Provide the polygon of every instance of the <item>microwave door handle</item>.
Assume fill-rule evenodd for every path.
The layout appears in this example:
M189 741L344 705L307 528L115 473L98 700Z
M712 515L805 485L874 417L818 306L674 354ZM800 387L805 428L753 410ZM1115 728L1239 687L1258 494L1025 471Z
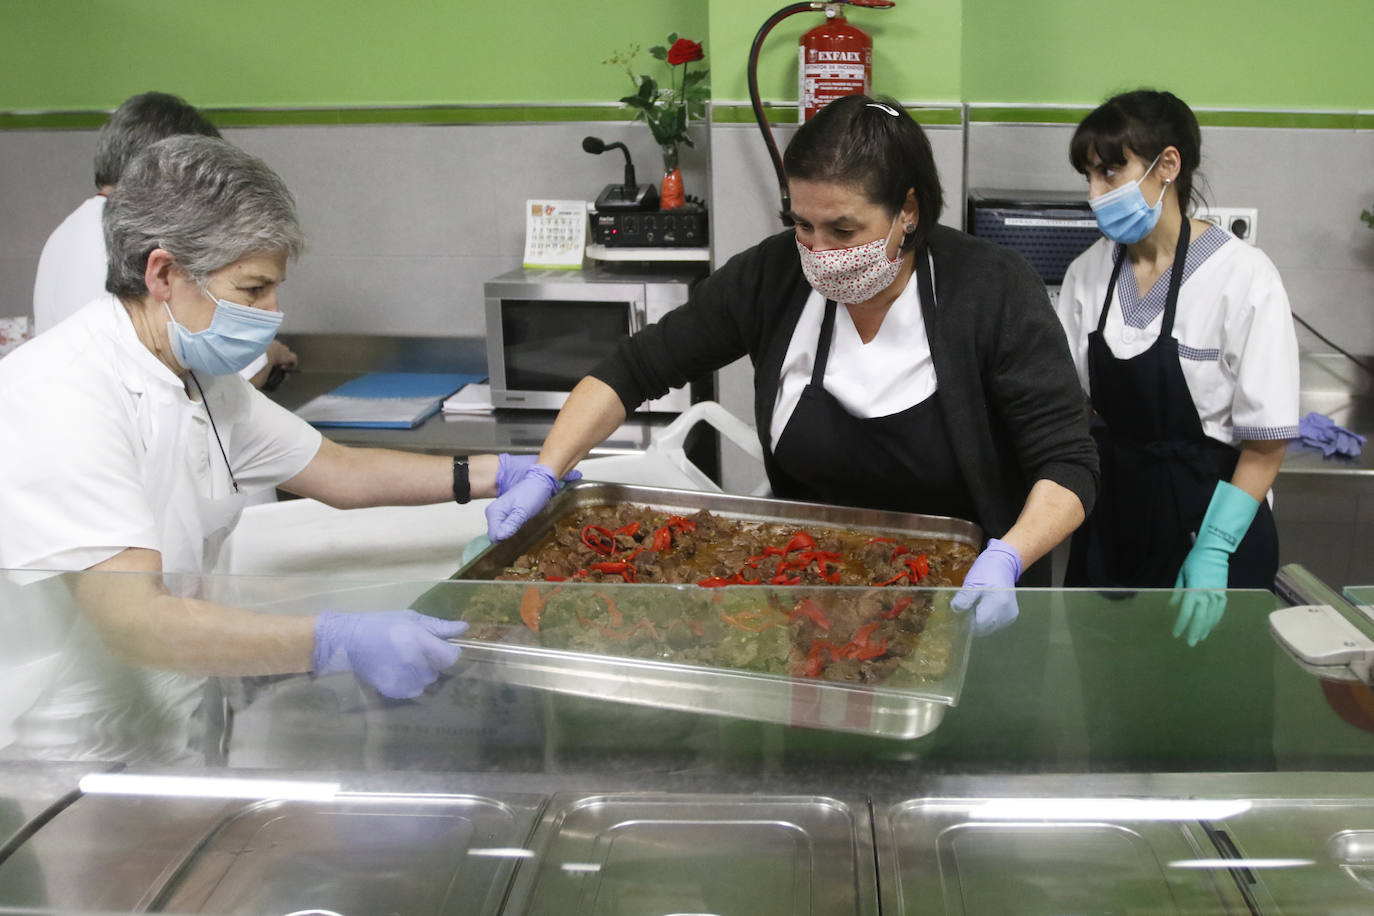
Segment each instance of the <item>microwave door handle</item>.
M629 312L629 333L634 334L644 329L647 324L645 314L646 308L639 303L631 302Z

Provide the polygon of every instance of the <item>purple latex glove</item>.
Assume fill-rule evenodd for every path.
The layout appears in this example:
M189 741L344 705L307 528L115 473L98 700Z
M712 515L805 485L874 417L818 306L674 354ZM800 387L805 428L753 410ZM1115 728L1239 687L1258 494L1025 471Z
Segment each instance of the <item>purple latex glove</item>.
M1010 545L994 537L977 558L964 579L963 586L951 602L951 608L957 612L974 609L974 633L980 635L994 632L1012 623L1020 613L1013 588L1022 571L1022 561L1018 551Z
M502 452L498 457L498 467L496 477L496 487L498 496L504 495L524 474L531 467L537 463L537 457L532 455L512 455ZM563 482L572 482L582 479L582 472L575 469L570 471L562 477Z
M1319 449L1325 458L1335 455L1354 457L1359 455L1366 441L1366 437L1339 426L1330 417L1311 411L1299 421L1299 438L1305 445Z
M350 671L385 696L398 699L414 698L438 678L439 672L453 666L461 652L460 647L448 643L445 639L462 635L468 628L467 622L445 620L423 615L411 610L363 613L322 612L316 619L314 628L315 646L312 655L312 669L317 675Z
M537 513L557 491L560 483L550 468L535 462L525 469L524 473L499 496L488 505L485 511L488 527L488 536L493 543L513 535L527 519Z

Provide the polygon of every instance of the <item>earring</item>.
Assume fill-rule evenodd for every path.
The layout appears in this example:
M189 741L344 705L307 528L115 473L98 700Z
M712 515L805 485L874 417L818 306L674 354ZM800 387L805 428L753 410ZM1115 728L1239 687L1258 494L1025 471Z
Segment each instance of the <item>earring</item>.
M916 227L915 224L910 224L910 223L905 226L905 233L909 234L915 231Z

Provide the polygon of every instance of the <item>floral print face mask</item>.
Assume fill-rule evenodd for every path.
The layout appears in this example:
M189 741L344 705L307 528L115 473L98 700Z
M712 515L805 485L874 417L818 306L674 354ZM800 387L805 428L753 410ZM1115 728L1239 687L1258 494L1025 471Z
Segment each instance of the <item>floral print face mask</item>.
M818 251L810 249L797 240L797 245L804 275L812 288L826 298L842 304L851 304L867 301L892 284L900 272L902 262L900 252L897 259L889 260L885 251L902 214L898 213L886 237L853 247Z

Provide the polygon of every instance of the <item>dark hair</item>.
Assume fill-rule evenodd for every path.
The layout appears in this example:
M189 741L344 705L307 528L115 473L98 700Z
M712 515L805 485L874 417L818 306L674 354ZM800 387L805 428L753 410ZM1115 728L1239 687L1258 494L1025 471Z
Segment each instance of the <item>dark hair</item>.
M942 190L931 147L922 128L897 101L887 98L853 94L831 102L796 131L784 154L784 171L789 178L840 183L861 187L870 202L881 206L894 215L900 211L911 189L919 206L918 228L904 239L903 250L913 250L923 243L931 226L937 222L943 207Z
M1141 89L1113 96L1084 118L1077 127L1070 144L1069 161L1078 172L1085 175L1091 151L1103 165L1125 166L1127 149L1148 163L1172 145L1180 152L1181 168L1175 183L1181 207L1186 211L1188 204L1203 205L1202 196L1194 190L1195 173L1200 163L1201 134L1195 115L1183 101L1167 91Z
M159 92L147 92L129 98L119 106L99 131L94 162L96 188L118 184L127 164L134 155L157 141L173 135L192 134L220 138L217 128L195 108L177 96Z

